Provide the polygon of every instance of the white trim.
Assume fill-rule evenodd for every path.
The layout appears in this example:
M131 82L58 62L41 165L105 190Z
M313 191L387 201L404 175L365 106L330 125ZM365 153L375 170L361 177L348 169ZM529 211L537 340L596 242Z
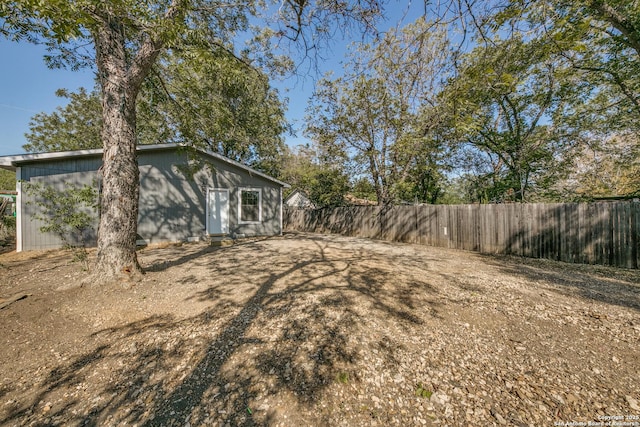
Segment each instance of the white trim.
M212 151L206 150L197 149L197 151L219 160L235 166L248 172L251 176L255 175L280 185L289 189L290 185L286 183L276 179L264 173L258 171L242 163L233 160Z
M227 225L226 223L227 232L221 234L228 234L230 225L229 223L230 209L230 192L228 188L207 187L206 200L206 204L205 215L206 213L205 228L206 226L205 232L207 235L211 235L210 230L211 230L210 217L210 204L211 200L210 193L214 191L219 192L225 192L227 196Z
M238 224L258 224L262 223L262 188L250 187L238 187ZM242 221L242 191L254 191L258 192L258 221Z
M205 201L205 234L209 235L209 214L210 196L209 192L210 188L208 187L206 188Z
M17 193L16 200L16 252L21 252L23 249L23 239L22 216L23 212L22 205L22 174L21 167L16 167L16 189Z
M0 168L7 169L11 169L18 166L18 163L24 162L50 160L66 158L102 155L103 149L99 149L95 149L55 152L16 155L10 156L0 156ZM283 182L243 164L211 151L193 147L197 151L226 163L237 167L246 171L253 176L258 176L287 188L291 186ZM137 146L136 151L147 151L168 149L182 147L187 147L185 144L168 143L164 144L141 145Z
M282 198L283 192L282 187L280 187L279 190L279 212L280 218L279 216L280 230L280 235L284 234L283 233L283 196Z
M50 152L3 156L0 157L0 166L15 166L15 162L21 162L47 160L51 160L63 158L91 156L101 155L103 151L102 147L95 149L78 150L68 151ZM137 146L136 151L143 151L167 148L174 148L179 145L174 143L170 143L168 144L157 144L141 145Z

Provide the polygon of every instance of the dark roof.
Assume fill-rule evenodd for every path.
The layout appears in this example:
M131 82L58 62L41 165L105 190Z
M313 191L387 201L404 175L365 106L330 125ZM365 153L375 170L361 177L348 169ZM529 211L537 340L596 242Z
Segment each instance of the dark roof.
M90 149L86 150L82 150L42 153L26 154L7 156L0 156L0 169L4 169L13 171L22 164L43 161L59 160L83 157L91 157L103 154L103 149ZM250 175L254 175L258 176L285 187L289 187L289 184L283 182L243 164L211 151L198 148L194 148L196 151L226 163L247 171ZM137 152L152 151L158 151L186 147L185 145L172 143L168 144L141 145L137 147Z

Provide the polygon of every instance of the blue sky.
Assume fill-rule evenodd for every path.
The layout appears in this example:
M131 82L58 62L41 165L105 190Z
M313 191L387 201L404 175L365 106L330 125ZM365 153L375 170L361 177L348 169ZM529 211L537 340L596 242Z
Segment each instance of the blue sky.
M56 90L62 88L74 91L81 87L91 89L94 84L94 71L89 69L74 71L47 68L42 57L46 52L45 48L24 42L16 43L1 39L0 44L0 58L3 64L0 68L0 155L20 154L24 152L22 146L27 142L24 135L29 129L29 122L32 116L40 112L50 113L58 106L63 105L66 100L55 96ZM289 98L287 118L297 131L297 137L286 135L286 143L292 146L305 143L300 130L302 126L308 99L312 95L314 87L314 79L321 76L315 75L307 78L299 78L293 77L281 82L273 82L283 95ZM346 48L351 40L336 40L331 50L332 55L319 66L321 72L332 71L339 75ZM408 5L390 3L389 18L384 27L394 26L403 15ZM409 3L415 13L409 15L417 16L422 5ZM402 22L409 23L408 17Z
M63 70L52 70L47 68L43 60L43 56L46 52L42 46L37 46L27 43L16 43L0 40L0 57L4 65L0 69L0 155L17 154L23 152L22 145L26 143L24 135L28 130L28 124L31 117L38 112L51 112L59 105L65 101L55 96L55 91L60 88L66 88L74 90L81 86L93 87L93 71L89 70L74 72Z
M46 48L27 43L15 43L2 40L0 44L0 57L5 66L0 67L0 155L7 155L24 153L22 146L27 143L24 134L28 132L31 117L40 112L53 112L58 106L66 104L66 100L55 95L57 89L64 88L74 91L81 87L91 89L94 85L94 71L89 69L74 71L47 68L43 59ZM312 95L314 83L312 77L304 79L290 78L277 84L283 96L287 96L290 100L287 118L297 128L301 126L308 98ZM306 142L298 131L298 138L286 136L288 145L297 145Z

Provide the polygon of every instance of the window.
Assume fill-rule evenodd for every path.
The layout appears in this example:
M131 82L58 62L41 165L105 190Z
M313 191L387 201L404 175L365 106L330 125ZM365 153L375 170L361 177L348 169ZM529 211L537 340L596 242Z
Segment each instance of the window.
M255 223L261 221L261 189L240 189L240 223Z

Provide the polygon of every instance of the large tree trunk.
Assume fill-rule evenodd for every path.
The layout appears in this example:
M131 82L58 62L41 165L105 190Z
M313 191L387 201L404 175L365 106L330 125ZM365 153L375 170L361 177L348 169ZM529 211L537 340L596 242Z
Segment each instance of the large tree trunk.
M102 137L103 145L102 186L100 206L101 210L98 234L98 248L95 268L91 280L95 282L108 282L123 276L129 279L136 278L142 273L136 254L139 188L139 174L136 151L137 142L136 127L136 99L143 81L149 73L163 46L162 31L141 34L139 46L136 52L128 52L125 28L122 18L112 15L109 9L96 9L93 13L99 24L92 30L96 51L96 63L102 91L103 124ZM173 0L167 10L159 29L168 29L177 20L182 19L181 1Z
M102 26L95 34L96 48L96 60L102 92L103 124L102 137L104 151L101 172L102 180L100 206L100 219L98 233L98 247L94 278L100 281L110 281L122 276L133 278L142 273L136 254L139 188L139 174L136 151L136 99L139 88L131 80L126 56L124 30L122 25L113 18Z

